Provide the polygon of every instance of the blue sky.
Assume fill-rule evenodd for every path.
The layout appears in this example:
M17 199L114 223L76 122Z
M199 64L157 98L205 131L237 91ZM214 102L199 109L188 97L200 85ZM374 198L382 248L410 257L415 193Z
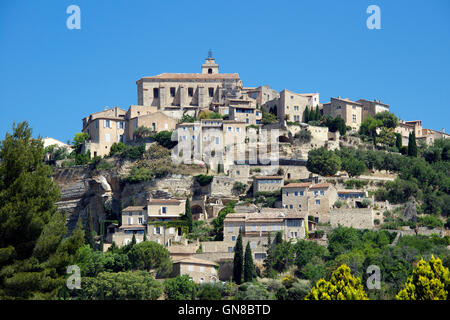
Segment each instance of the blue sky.
M12 128L12 122L29 121L36 135L50 136L65 142L82 129L82 117L108 106L119 106L126 109L129 105L137 103L136 81L143 76L150 76L165 72L200 72L200 66L211 47L221 72L238 72L245 86L269 85L279 91L285 88L297 92L319 92L321 102L328 102L331 97L378 99L391 105L391 110L404 120L422 119L425 128L449 131L450 107L450 0L413 1L399 0L383 1L379 0L251 1L202 1L75 0L11 1L0 0L0 106L2 113L0 120L0 139ZM72 3L81 8L81 30L70 30L66 28L67 8ZM372 3L381 8L381 30L370 30L366 28L367 8Z

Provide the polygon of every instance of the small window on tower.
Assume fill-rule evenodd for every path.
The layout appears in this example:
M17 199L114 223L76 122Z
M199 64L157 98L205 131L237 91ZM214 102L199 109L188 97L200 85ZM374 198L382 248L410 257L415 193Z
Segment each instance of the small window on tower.
M213 97L214 95L214 88L209 88L208 92L209 90L209 97Z
M170 93L171 97L175 97L175 87L171 87L170 89Z
M159 98L159 88L153 88L153 97L155 98Z
M208 70L208 74L212 74L212 69L210 67Z
M193 88L188 88L188 96L191 97L193 96Z

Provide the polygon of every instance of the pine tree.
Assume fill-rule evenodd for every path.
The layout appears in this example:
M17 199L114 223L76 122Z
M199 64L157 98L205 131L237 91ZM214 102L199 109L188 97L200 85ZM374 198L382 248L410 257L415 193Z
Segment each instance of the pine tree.
M350 268L344 264L340 266L337 270L333 272L330 281L320 279L304 299L306 300L369 300L363 286L360 278L351 275Z
M412 132L409 134L408 149L408 156L413 157L417 157L418 154L416 140L415 134L416 133Z
M250 243L248 242L245 250L244 263L244 269L243 274L244 278L244 282L251 282L255 277L256 279L256 272L255 267L253 262L252 253L250 246Z
M415 269L413 270L412 275L407 281L404 289L400 291L396 297L397 300L445 300L449 298L450 282L450 274L449 269L444 266L439 258L434 258L433 255L428 263L422 259L419 261Z
M236 243L233 264L233 279L235 283L240 284L242 283L243 263L243 250L242 237L242 233L240 229L239 234Z
M186 200L185 207L185 217L186 217L189 229L189 233L191 233L193 229L193 221L192 214L191 210L189 196Z
M93 233L94 233L93 228L93 223L92 218L91 209L89 206L88 211L88 215L86 224L85 235L85 243L88 244L93 250L95 247L95 243Z

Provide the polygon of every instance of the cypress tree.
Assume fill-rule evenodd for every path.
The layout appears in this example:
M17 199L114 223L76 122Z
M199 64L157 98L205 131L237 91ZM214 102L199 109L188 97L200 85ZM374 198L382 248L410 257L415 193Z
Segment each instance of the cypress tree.
M185 216L187 220L189 229L189 232L192 232L193 228L193 221L192 214L191 210L189 196L186 200L185 207Z
M102 252L104 251L104 244L103 235L101 238L99 250Z
M315 119L316 121L320 120L321 115L320 112L318 104L316 107L315 114Z
M88 215L86 224L85 235L85 243L88 244L93 250L95 247L95 243L93 235L93 223L92 218L91 209L89 206L88 211Z
M136 238L134 233L133 235L131 243L131 246L133 246L137 243Z
M396 137L396 147L400 150L402 147L402 138L401 134L397 133L395 133Z
M304 122L307 123L309 122L310 118L310 113L309 108L307 105L304 112Z
M240 284L242 283L243 261L243 250L242 237L242 233L240 229L235 248L235 252L233 262L233 279L236 284Z
M144 234L143 241L147 241L147 238L146 233L147 233L145 229L144 230Z
M409 134L408 149L408 156L415 157L417 157L418 152L417 150L417 146L415 137L415 133L413 132Z
M243 274L244 278L244 282L251 282L255 277L256 279L256 272L253 261L251 248L250 247L250 243L248 242L245 250L244 263L244 270Z

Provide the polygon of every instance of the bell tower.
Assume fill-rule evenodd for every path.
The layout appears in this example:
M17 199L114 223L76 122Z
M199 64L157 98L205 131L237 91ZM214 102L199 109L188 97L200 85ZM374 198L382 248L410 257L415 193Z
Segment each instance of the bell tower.
M215 59L213 57L211 49L210 49L208 53L208 57L206 59L204 64L202 64L202 74L218 74L219 72L219 65L215 63Z

